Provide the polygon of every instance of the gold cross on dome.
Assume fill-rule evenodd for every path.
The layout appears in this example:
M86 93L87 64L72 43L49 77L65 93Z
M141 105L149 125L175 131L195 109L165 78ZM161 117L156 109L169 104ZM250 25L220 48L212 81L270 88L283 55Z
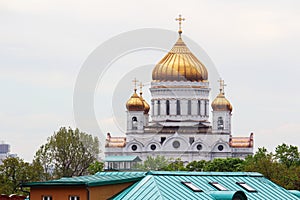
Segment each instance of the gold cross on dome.
M220 93L224 94L224 87L227 86L224 82L225 81L221 78L217 81L220 82Z
M185 19L184 17L183 19L181 14L179 14L179 17L174 20L179 21L179 28L178 32L181 36L182 30L182 21L185 21Z
M134 84L134 91L138 90L137 89L137 83L138 81L135 77L133 81L132 81Z

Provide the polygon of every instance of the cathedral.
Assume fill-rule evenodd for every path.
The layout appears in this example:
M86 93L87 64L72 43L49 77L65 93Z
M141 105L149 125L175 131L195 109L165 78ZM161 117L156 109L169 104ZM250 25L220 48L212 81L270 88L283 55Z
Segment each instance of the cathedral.
M105 150L105 156L110 162L112 157L119 158L133 156L138 157L139 160L145 160L149 156L154 157L158 155L171 159L175 159L179 158L186 163L196 160L211 160L215 158L226 158L231 157L244 158L248 155L253 155L253 133L246 137L233 137L231 131L231 120L233 107L230 102L226 99L224 89L224 81L220 79L220 90L218 94L210 105L209 101L210 89L208 77L208 71L203 63L197 59L184 42L182 38L181 21L185 19L180 16L177 20L179 21L179 35L178 39L169 52L157 63L152 72L152 79L150 91L152 97L150 105L145 100L142 95L142 85L138 95L136 80L133 93L126 103L127 125L125 137L113 137L109 132L107 135ZM209 121L210 107L212 108L212 122Z

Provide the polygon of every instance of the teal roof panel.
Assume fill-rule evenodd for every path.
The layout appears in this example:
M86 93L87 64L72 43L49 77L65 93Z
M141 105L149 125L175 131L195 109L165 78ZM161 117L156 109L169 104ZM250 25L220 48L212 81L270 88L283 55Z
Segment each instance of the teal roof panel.
M43 182L36 182L26 183L22 185L26 187L39 186L60 186L58 185L71 186L78 185L93 186L108 185L121 183L137 181L142 179L142 178L146 176L146 172L99 172L94 175L85 176L71 177L64 177L60 179L47 181Z

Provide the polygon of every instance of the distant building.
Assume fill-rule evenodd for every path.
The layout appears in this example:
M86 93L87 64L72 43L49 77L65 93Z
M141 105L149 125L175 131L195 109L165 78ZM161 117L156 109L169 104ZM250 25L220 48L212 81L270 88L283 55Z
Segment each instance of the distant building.
M211 104L212 110L212 122L209 121L210 109L210 105L209 98L211 89L209 85L208 74L209 73L205 66L190 50L184 42L181 36L182 32L179 27L179 36L177 41L168 53L157 63L152 72L152 79L150 91L152 97L150 105L142 98L142 85L140 89L140 94L137 93L136 80L134 91L132 95L126 104L127 112L127 127L125 137L114 137L110 134L107 135L105 150L105 156L137 156L143 160L150 156L160 155L169 158L179 158L185 163L197 160L211 160L215 158L224 158L231 157L244 158L249 155L253 155L253 146L254 142L253 133L245 137L235 137L232 135L231 122L233 107L229 101L225 96L224 85L224 81L220 78L220 91Z
M2 160L6 159L8 157L17 157L17 154L11 154L10 151L10 146L9 144L5 144L3 141L1 144L0 142L0 164L2 164Z
M59 179L45 182L36 182L23 184L23 187L30 187L30 200L53 200L57 199L82 200L95 200L108 199L121 200L143 199L147 200L168 199L195 199L218 200L244 200L251 199L255 200L260 199L286 199L295 200L300 199L300 191L293 191L287 190L275 184L258 173L248 172L167 172L163 171L153 172L99 172L94 175Z

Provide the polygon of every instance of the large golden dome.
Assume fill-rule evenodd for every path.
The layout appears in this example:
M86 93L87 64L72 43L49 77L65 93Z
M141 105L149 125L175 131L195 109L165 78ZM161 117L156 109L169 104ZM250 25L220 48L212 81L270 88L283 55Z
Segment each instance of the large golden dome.
M136 88L134 91L134 93L127 102L126 105L127 110L130 111L144 111L144 103L141 99L136 92Z
M192 53L185 44L180 36L179 38L173 47L155 67L152 72L152 77L153 81L198 81L196 82L205 81L208 79L208 73L206 68Z

